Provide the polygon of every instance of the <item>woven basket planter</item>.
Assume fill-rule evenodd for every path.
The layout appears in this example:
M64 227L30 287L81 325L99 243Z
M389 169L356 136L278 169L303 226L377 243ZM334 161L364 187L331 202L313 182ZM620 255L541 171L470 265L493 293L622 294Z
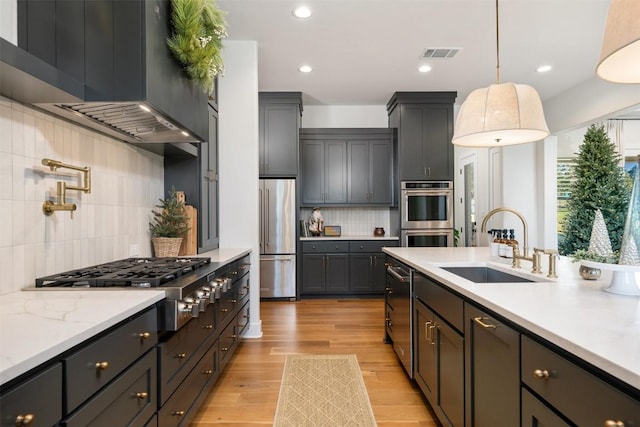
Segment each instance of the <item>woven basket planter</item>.
M173 257L178 256L181 244L183 237L174 238L160 237L150 239L153 245L154 251L156 257Z

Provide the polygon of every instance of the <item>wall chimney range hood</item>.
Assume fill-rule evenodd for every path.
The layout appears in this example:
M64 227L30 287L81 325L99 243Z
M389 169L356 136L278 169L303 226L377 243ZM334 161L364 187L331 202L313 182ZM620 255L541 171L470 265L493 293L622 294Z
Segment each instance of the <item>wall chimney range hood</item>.
M166 44L170 31L170 2L166 0L60 0L54 1L18 0L18 43L19 47L52 66L61 73L83 83L83 91L79 99L30 99L28 102L39 108L118 139L161 154L163 144L198 143L208 140L207 97L196 84L189 80L181 66L173 57ZM148 147L159 143L159 149Z

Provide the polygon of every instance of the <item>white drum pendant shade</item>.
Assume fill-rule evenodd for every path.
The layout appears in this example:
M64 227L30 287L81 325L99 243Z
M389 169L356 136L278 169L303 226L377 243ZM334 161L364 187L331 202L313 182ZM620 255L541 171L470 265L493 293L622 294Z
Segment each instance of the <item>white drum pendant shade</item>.
M456 145L482 147L514 145L541 140L548 136L549 132L544 115L541 101L536 90L529 85L509 83L491 84L489 87L475 90L468 96L458 112L452 143Z
M597 75L604 80L617 83L640 83L640 0L612 0L607 20L600 59L596 71Z

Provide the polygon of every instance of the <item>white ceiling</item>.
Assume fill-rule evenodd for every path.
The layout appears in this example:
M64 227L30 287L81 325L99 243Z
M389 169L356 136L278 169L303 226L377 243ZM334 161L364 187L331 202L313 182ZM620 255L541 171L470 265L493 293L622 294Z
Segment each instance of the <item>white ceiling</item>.
M461 104L470 91L496 82L495 0L217 0L218 6L227 13L229 40L256 40L258 44L260 91L302 91L304 105L385 105L395 91L458 91L457 103ZM528 84L537 89L543 101L595 76L595 69L599 56L609 0L500 0L500 59L501 81ZM420 57L426 47L451 47L462 48L455 58L425 60ZM313 12L311 18L303 21L292 16L292 8L305 3ZM422 75L416 71L423 62L433 67L431 72ZM544 74L537 73L535 68L544 64L552 65L554 69ZM312 65L313 73L301 74L297 68L304 64Z

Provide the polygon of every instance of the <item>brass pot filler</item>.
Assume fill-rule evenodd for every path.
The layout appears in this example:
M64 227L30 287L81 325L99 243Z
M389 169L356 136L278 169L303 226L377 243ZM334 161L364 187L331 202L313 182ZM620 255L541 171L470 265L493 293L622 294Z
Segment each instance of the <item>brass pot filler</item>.
M42 165L49 167L52 172L62 168L74 170L82 172L84 177L84 186L71 186L62 181L57 181L57 203L48 200L43 203L43 213L48 216L52 215L56 211L74 211L78 208L75 203L66 203L66 190L72 190L81 191L87 193L91 192L91 167L81 167L65 164L59 161L44 158L42 161Z

